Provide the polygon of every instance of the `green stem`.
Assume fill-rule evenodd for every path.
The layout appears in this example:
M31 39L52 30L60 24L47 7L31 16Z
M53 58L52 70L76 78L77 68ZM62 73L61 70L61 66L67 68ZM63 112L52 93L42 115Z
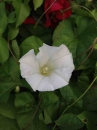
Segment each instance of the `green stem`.
M92 82L82 95L74 102L70 105L68 106L67 107L63 112L62 115L71 107L83 97L88 91L96 80L97 79L97 75Z
M35 28L36 28L39 22L43 16L52 6L56 1L57 0L54 0L52 3L47 9L40 17L36 23L34 27Z
M82 95L78 98L77 99L77 100L70 105L68 106L67 107L63 112L61 115L62 115L71 107L83 97L88 91L96 80L97 79L97 75L92 82ZM54 125L53 130L55 129L56 125L55 123L55 127Z

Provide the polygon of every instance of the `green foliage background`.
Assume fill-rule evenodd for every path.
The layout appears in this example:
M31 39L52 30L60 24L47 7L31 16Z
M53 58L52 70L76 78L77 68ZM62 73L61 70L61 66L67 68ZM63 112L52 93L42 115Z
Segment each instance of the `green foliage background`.
M40 15L38 12L38 8L40 11L44 1L42 0L1 0L0 3L0 130L97 130L97 2L96 0L89 2L89 0L76 0L71 2L71 8L73 13L70 18L67 19L60 22L55 29L49 28L44 27L43 19L45 19L45 16L35 25L23 23L28 16L32 16L32 12L35 19L37 20L43 14L42 10ZM36 54L38 52L38 48L44 43L55 46L60 46L61 44L65 44L73 55L75 67L75 69L72 75L69 85L57 90L50 92L34 92L25 80L26 79L21 78L19 64L18 62L19 58L29 51L30 49L34 49ZM34 15L37 14L38 18Z

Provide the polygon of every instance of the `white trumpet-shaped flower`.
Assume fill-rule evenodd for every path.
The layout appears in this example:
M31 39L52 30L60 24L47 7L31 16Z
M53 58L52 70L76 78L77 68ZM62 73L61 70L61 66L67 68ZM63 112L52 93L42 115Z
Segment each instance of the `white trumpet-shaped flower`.
M62 87L67 85L69 81L73 70L74 70L74 66L73 62L72 55L66 46L62 44L62 45L58 47L50 46L43 44L43 46L39 48L39 52L36 56L34 53L34 51L33 49L31 50L26 54L19 60L20 64L21 76L26 79L26 80L35 92L36 90L43 91L54 91L54 90Z

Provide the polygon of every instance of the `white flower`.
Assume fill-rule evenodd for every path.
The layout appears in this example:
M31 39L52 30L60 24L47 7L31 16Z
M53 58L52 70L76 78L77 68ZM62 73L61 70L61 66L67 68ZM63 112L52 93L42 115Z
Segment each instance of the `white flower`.
M52 91L56 89L60 88L67 85L69 81L73 70L74 70L74 66L72 56L72 54L71 54L66 46L62 44L62 45L58 47L50 46L43 44L43 46L39 48L39 53L35 56L33 48L32 50L31 50L26 54L19 60L20 64L21 76L26 79L26 80L30 85L33 89L35 92L36 90L43 91Z

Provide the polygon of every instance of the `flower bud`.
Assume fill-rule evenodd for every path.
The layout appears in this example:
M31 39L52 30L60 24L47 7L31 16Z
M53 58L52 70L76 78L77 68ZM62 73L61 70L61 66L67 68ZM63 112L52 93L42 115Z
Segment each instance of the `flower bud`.
M15 91L14 89L15 93L19 93L20 91L20 87L18 86L16 86Z

